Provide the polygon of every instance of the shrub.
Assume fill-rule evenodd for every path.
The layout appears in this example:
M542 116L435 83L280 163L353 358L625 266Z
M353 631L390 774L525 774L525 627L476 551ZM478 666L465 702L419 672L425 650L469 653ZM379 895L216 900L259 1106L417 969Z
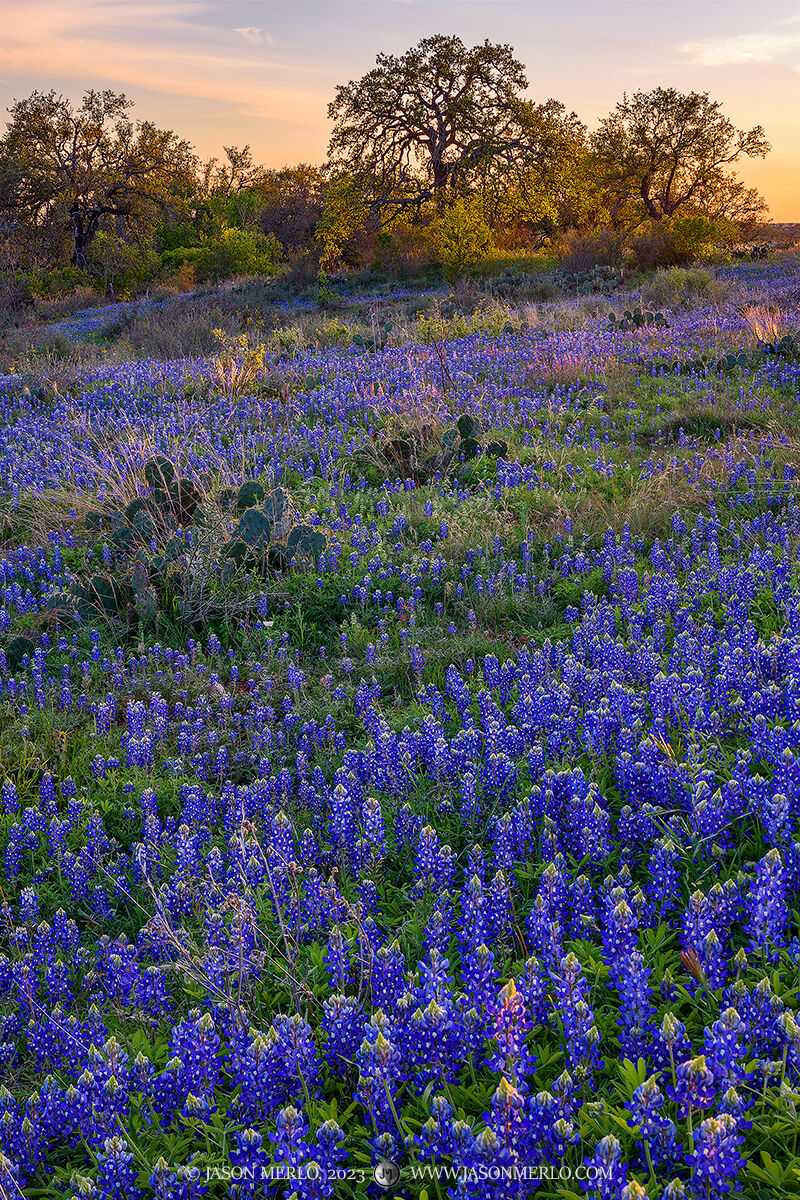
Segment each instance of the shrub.
M585 272L596 266L606 266L617 267L621 265L623 254L623 239L619 232L609 229L603 229L585 233L581 233L574 229L569 229L563 234L558 248L558 252L562 266L567 272Z
M305 344L305 338L303 330L297 324L283 327L279 327L273 330L270 339L270 348L280 357L286 357L293 358L301 352Z
M421 314L410 324L410 332L413 340L427 344L468 337L479 333L494 337L510 332L523 330L528 327L520 318L518 313L513 313L499 301L489 301L470 311L460 306L435 306L429 311Z
M436 250L432 240L432 227L428 224L417 224L405 219L398 219L387 229L378 232L374 239L373 264L375 268L403 279L417 278L436 262Z
M214 280L236 275L273 274L282 254L280 245L273 235L265 235L259 231L228 228L201 249L196 261L197 276L200 281Z
M353 338L354 329L333 317L323 322L316 332L316 341L322 346L345 347L351 343Z
M729 244L734 235L734 227L731 222L723 220L713 220L700 213L689 213L673 219L670 228L670 247L676 265L684 265L692 262L718 244Z
M642 270L650 270L670 265L668 229L665 224L652 222L638 231L630 240L629 249L630 264Z
M316 279L319 272L319 256L316 250L297 249L286 253L286 258L289 268L286 278L288 285L297 290L302 290L312 284Z
M162 270L174 270L188 264L196 266L202 258L205 248L182 246L163 251L159 257Z
M676 308L701 302L721 303L730 298L730 289L723 281L716 279L711 272L703 268L693 268L673 267L658 271L654 277L643 290L643 298L647 304L654 308Z
M503 299L547 301L554 298L559 294L554 272L527 271L517 267L506 267L499 275L487 281L485 286L493 296Z
M473 266L480 262L490 245L491 232L476 203L460 197L432 225L432 239L438 260L445 278L452 280L463 275Z
M193 291L196 284L196 268L194 264L190 262L186 262L165 277L164 282L166 286L170 287L179 293L183 293Z
M23 321L35 305L33 295L27 282L23 280L17 281L10 278L0 283L0 329L4 329Z
M355 462L373 484L401 478L414 480L418 485L426 483L435 477L455 475L465 478L471 476L471 462L481 456L490 458L506 457L508 444L501 440L484 441L484 432L478 420L469 414L462 414L454 426L445 429L433 413L416 412L393 417L364 440L353 458Z
M232 396L241 394L252 388L263 374L265 349L263 344L251 345L246 334L242 333L235 337L227 335L223 329L215 329L214 335L219 344L218 352L211 362L213 380L217 388L225 395Z
M51 269L36 269L30 273L28 281L31 292L36 298L47 299L60 297L77 289L97 290L97 280L88 272L69 265L65 265Z
M728 223L714 222L701 213L680 214L670 220L650 223L641 229L631 241L630 248L636 266L642 269L651 269L655 267L686 266L695 261L705 249L728 234Z

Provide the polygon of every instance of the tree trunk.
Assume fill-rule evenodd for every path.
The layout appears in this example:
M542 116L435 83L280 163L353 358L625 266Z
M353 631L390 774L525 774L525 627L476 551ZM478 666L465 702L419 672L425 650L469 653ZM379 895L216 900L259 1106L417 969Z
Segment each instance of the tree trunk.
M650 197L649 187L643 184L640 193L649 217L655 222L660 222L663 218L664 214L659 209Z
M71 265L81 270L86 270L87 264L87 255L89 240L84 214L74 208L71 213L71 219L73 234L73 246L71 258Z
M449 178L450 170L449 164L441 160L441 158L435 157L433 160L433 178L434 196L437 212L442 213L446 204L446 195Z
M96 233L102 216L101 212L93 211L87 216L86 212L74 208L71 212L71 218L73 229L73 247L71 259L71 264L79 269L84 271L88 269L88 250Z

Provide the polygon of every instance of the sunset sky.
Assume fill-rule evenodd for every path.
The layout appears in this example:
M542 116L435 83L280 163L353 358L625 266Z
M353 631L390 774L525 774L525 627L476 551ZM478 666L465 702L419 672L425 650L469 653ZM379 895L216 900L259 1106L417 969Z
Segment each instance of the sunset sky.
M768 0L758 4L713 0L548 0L462 0L457 4L432 0L52 0L3 0L0 24L3 107L35 90L54 89L76 101L89 86L125 91L136 103L136 112L189 138L203 157L219 153L222 144L251 145L256 160L271 166L323 160L329 132L326 108L337 84L366 73L378 52L400 53L432 33L456 33L470 45L486 40L510 43L527 69L532 99L560 98L592 128L623 93L660 86L708 91L740 128L762 123L774 148L766 160L743 160L739 174L764 193L776 221L800 221L800 12L796 3Z

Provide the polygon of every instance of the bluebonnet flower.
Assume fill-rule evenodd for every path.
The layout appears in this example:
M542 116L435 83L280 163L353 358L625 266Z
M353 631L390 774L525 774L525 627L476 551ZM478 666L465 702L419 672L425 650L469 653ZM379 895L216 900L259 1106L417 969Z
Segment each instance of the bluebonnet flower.
M716 1094L714 1073L708 1068L704 1056L697 1056L678 1065L676 1069L677 1082L674 1087L668 1087L668 1095L677 1103L679 1116L685 1117L693 1111L706 1109L712 1104Z
M397 1106L396 1093L402 1070L401 1055L396 1044L386 1036L396 1037L391 1025L379 1010L367 1024L365 1038L357 1054L357 1063L359 1070L358 1084L355 1094L366 1110L369 1118L377 1132L388 1132L389 1127L396 1127L393 1109Z
M324 1013L320 1026L327 1032L326 1057L332 1065L337 1065L341 1071L352 1063L364 1037L364 1012L357 998L336 994L325 1000L323 1005Z
M139 1200L144 1194L136 1182L138 1172L134 1165L134 1157L128 1146L127 1141L122 1136L114 1136L105 1140L102 1150L98 1154L98 1175L97 1180L100 1194L104 1200Z
M790 913L786 898L787 889L786 872L779 850L772 848L756 866L756 878L750 890L747 902L749 917L747 929L752 951L764 954L768 959L775 960L781 947L785 941L785 934L790 918Z
M696 1131L693 1151L686 1156L686 1160L692 1166L695 1189L699 1195L712 1200L723 1200L734 1188L736 1177L746 1162L739 1149L744 1140L743 1135L739 1133L736 1119L732 1114L723 1113L703 1120Z
M584 1159L588 1179L581 1181L581 1187L599 1200L616 1200L627 1180L627 1165L623 1162L621 1147L617 1138L612 1135L607 1135L598 1144L593 1155Z

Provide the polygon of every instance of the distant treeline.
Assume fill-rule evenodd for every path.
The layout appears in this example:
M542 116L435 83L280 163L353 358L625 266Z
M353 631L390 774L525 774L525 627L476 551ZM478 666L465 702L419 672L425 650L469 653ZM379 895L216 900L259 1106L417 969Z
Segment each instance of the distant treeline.
M460 273L488 252L556 247L594 262L614 264L631 252L643 266L688 261L709 241L746 239L767 211L761 195L738 180L730 168L743 156L764 156L770 149L763 129L737 130L708 94L663 88L624 97L593 133L560 100L528 100L526 71L509 46L487 42L469 49L456 37L438 35L423 40L401 57L379 55L372 71L338 88L328 110L333 126L326 163L269 169L254 163L249 147L226 146L222 158L203 163L177 133L131 117L131 101L109 90L89 90L77 107L53 91L14 102L0 148L0 222L4 275L51 290L91 281L109 291L161 276L182 286L236 274L272 273L287 265L297 276L312 278L319 269L371 267L411 275L435 263Z

